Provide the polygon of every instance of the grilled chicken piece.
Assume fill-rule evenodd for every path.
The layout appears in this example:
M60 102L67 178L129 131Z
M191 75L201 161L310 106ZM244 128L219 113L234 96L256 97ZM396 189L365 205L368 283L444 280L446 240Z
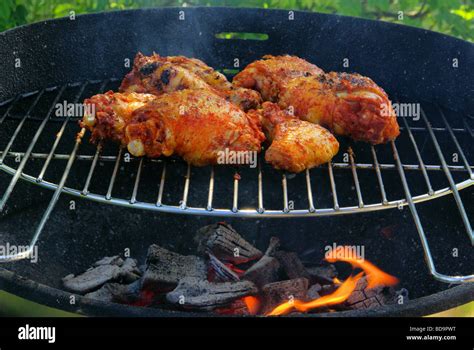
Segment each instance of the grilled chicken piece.
M264 100L275 101L283 108L293 108L295 116L308 121L322 125L340 135L350 136L355 140L365 141L374 144L384 143L394 139L399 135L399 128L394 111L386 93L370 79L357 74L339 73L332 72L326 74L315 66L301 59L290 56L271 56L267 59L256 61L247 66L244 70L234 77L234 85L253 88L260 92Z
M125 129L131 119L134 111L144 106L157 98L151 94L131 93L123 94L110 91L104 94L99 94L85 100L84 105L88 106L86 113L80 122L81 127L85 127L91 131L91 140L94 144L101 140L112 140L118 142L124 141Z
M192 165L201 166L219 163L222 152L259 152L261 148L261 143L265 138L256 121L251 118L244 112L224 99L206 90L183 90L157 96L133 93L114 93L110 91L105 94L96 95L84 102L95 105L95 118L85 115L80 125L88 128L92 133L92 140L96 142L100 139L112 139L127 147L130 153L135 156L146 156L154 158L161 156L179 155Z
M396 115L385 91L368 78L357 74L339 73L332 72L314 77L303 77L290 80L279 94L279 105L283 108L292 108L295 115L303 119L326 127L340 135L348 136L358 141L364 141L373 144L385 143L396 138L400 133Z
M151 56L145 56L139 52L135 58L132 71L128 73L122 82L120 88L120 92L133 92L150 93L156 95L186 89L202 89L216 94L235 104L245 111L258 107L261 101L261 97L256 91L239 87L235 87L228 81L224 75L216 71L198 59L183 57L185 56L171 56L163 57L155 53Z
M280 91L290 80L298 77L315 76L324 74L323 70L301 58L294 56L287 55L277 56L265 55L262 60L255 61L250 64L233 78L233 85L240 87L252 89L259 91L265 101L277 102Z
M260 110L255 110L248 112L255 118L259 118L268 139L271 143L265 154L265 160L275 168L297 173L302 171L330 161L337 153L339 149L339 144L335 137L326 129L316 124L301 120L280 109L278 105L270 102L265 102Z

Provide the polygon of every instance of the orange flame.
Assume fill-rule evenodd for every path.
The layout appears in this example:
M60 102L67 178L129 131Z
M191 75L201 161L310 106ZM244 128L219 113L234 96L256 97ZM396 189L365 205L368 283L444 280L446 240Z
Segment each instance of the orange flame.
M366 287L370 289L379 286L390 286L395 285L400 281L395 277L386 273L368 261L364 260L359 257L335 257L330 255L326 257L327 261L331 263L338 261L346 262L350 264L354 267L359 268L363 270L367 276L368 285Z
M311 309L317 308L322 306L326 306L338 304L344 302L349 297L356 287L358 280L363 277L363 272L361 272L355 276L350 276L340 285L338 289L331 294L313 300L308 302L304 302L299 300L289 301L282 304L278 306L266 315L269 316L273 316L286 314L294 309L301 312L305 312Z
M370 289L379 286L390 286L398 284L398 278L386 273L368 261L366 261L356 255L355 257L340 256L335 251L334 254L326 256L326 260L331 263L339 261L345 262L350 264L355 268L359 268L364 270L355 276L352 275L342 282L336 276L333 280L333 283L340 286L332 293L321 297L308 302L297 300L289 301L281 304L268 313L267 316L273 316L286 314L294 310L302 312L307 312L308 310L324 306L339 304L347 300L357 286L357 282L363 277L364 273L367 277L367 288Z
M243 298L244 303L245 303L248 310L251 315L256 315L258 312L260 308L260 303L259 299L253 296L247 296Z

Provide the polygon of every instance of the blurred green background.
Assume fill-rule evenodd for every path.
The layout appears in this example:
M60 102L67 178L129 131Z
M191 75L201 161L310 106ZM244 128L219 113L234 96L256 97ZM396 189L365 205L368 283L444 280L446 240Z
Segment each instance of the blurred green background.
M423 1L411 0L275 0L261 1L257 0L227 1L205 0L0 0L0 31L24 24L31 23L51 18L56 18L70 15L72 10L76 14L91 13L95 12L152 7L179 6L217 6L275 8L321 12L381 20L419 27L440 32L474 42L474 1L470 0L461 1L451 0L427 0ZM0 291L0 315L31 316L66 316L70 314L39 305ZM474 301L469 304L437 315L438 316L474 316Z
M239 1L233 0L222 1L212 0L0 0L0 31L23 24L39 21L44 19L68 16L72 10L77 14L115 10L151 7L176 6L217 6L279 8L323 12L394 22L433 30L474 42L474 9L473 0L458 1L454 0L337 0L243 0ZM401 19L399 10L403 12L403 19Z

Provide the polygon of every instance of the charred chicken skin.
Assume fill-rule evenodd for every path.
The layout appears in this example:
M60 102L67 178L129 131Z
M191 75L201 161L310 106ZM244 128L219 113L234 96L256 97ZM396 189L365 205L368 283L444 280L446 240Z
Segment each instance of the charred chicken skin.
M220 152L260 151L262 142L265 138L258 125L258 121L254 120L236 106L222 98L206 90L188 90L170 92L157 97L152 95L133 93L115 93L111 91L88 99L86 103L95 105L95 118L85 115L80 125L88 128L92 133L92 140L96 142L101 139L112 139L127 147L130 153L135 156L146 156L154 158L161 156L179 155L192 165L199 166L218 163ZM149 96L154 96L149 101Z
M257 90L265 101L277 102L280 91L290 80L298 77L313 76L317 76L325 73L320 68L298 57L287 55L279 56L265 55L262 60L255 61L250 64L233 78L233 83L235 86Z
M260 105L261 99L260 94L253 90L239 87L236 87L228 81L224 75L216 71L201 61L197 59L180 56L170 56L164 57L155 53L151 56L145 56L139 52L134 61L134 65L132 71L126 75L120 87L120 92L127 92L150 93L158 96L162 94L185 89L197 89L206 90L224 98L245 111L256 108Z
M326 129L318 125L297 118L280 109L279 105L269 102L264 102L261 109L248 112L260 120L268 140L271 143L265 154L265 160L275 168L295 173L329 162L336 155L339 149L339 144L335 137Z
M399 128L395 113L385 91L368 78L358 74L340 73L319 73L315 70L307 75L308 63L304 64L298 70L298 65L292 59L292 69L288 71L282 68L277 69L273 67L285 67L288 62L290 56L277 56L267 60L257 61L251 64L234 78L234 82L239 86L251 87L250 80L256 81L254 88L261 92L263 99L277 101L281 108L293 110L295 116L308 121L324 126L339 135L348 136L358 141L364 141L374 144L384 143L394 139L399 135ZM278 71L280 76L277 90L271 83L275 75Z

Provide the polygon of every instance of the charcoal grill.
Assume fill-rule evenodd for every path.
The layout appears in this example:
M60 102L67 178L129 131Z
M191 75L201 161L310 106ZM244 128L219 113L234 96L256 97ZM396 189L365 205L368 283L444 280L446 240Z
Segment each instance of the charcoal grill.
M429 272L437 281L453 284L473 282L471 255L474 238L468 213L472 208L472 187L474 180L472 161L473 119L469 114L474 106L474 88L468 64L474 62L473 44L439 34L414 28L333 15L293 12L291 21L289 11L215 8L153 9L95 14L42 22L8 31L0 35L0 56L5 67L0 73L0 153L0 169L5 173L0 182L3 186L0 208L4 222L33 206L36 215L21 232L2 232L4 242L29 240L29 249L21 253L0 256L5 268L0 276L8 290L34 298L31 288L42 291L40 301L50 304L51 296L33 282L19 283L14 276L25 275L34 280L33 269L18 261L26 258L38 242L50 260L43 273L58 276L50 245L67 246L58 227L52 227L51 220L57 224L70 219L57 204L76 199L87 208L99 208L112 216L119 215L157 219L169 230L183 222L194 228L200 222L216 217L252 227L271 220L286 228L287 239L299 240L297 222L304 222L304 227L324 229L328 222L350 226L361 220L369 223L377 217L384 219L408 207L412 222L405 215L405 224L416 230ZM197 57L228 75L265 54L294 54L305 58L326 70L346 70L368 75L385 88L394 102L421 102L420 121L399 117L402 134L396 141L386 145L374 146L342 140L340 154L329 164L296 175L274 171L260 159L256 169L224 167L194 168L177 159L136 159L127 154L126 150L107 144L95 147L87 142L88 134L79 128L77 115L61 118L55 116L55 105L63 101L78 102L93 94L117 88L121 78L130 68L126 64L138 50L150 55L153 50L163 55L180 54ZM465 232L459 268L450 269L461 273L439 273L428 239L454 246L445 228ZM454 298L459 303L474 299L472 284L435 293L446 288L436 285L427 301L433 311L441 292L444 299ZM222 39L222 32L265 33L268 40ZM82 227L80 243L89 247L97 230ZM439 209L446 213L446 219L431 225ZM40 282L59 287L53 278L42 277ZM318 244L334 241L328 236L318 235ZM418 213L424 203L430 207L425 216ZM349 58L350 68L341 67L344 58ZM451 264L439 257L448 271ZM74 269L86 264L83 257L80 261ZM181 242L174 234L168 240ZM457 67L452 66L453 59L460 63ZM183 219L171 214L186 214ZM236 57L240 67L234 67Z

